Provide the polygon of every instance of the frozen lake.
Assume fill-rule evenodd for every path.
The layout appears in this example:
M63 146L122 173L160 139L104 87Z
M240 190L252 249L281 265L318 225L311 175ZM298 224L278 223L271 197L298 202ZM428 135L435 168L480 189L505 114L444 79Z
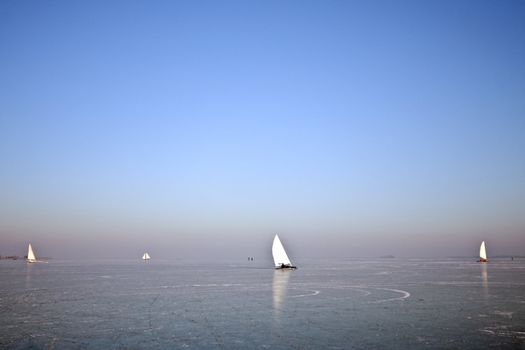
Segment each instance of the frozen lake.
M297 271L279 271L257 261L198 265L156 261L70 262L52 260L48 263L30 264L20 261L0 261L0 348L19 349L105 349L109 348L232 349L363 349L449 348L474 349L491 347L525 349L525 260L494 259L488 264L475 263L473 259L423 260L382 259L374 260L348 259L335 261L296 261L299 267Z

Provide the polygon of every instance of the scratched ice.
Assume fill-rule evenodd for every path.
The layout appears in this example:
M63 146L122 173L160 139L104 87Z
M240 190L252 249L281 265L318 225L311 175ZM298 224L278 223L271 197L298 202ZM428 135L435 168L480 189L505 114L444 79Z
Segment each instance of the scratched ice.
M494 260L483 266L469 260L408 260L392 259L370 260L347 259L339 261L296 261L300 269L293 271L273 270L271 263L188 265L173 262L105 262L91 263L51 261L47 264L28 264L18 261L0 261L0 348L89 349L125 348L216 349L360 349L451 348L476 349L489 347L504 348L525 348L525 260Z

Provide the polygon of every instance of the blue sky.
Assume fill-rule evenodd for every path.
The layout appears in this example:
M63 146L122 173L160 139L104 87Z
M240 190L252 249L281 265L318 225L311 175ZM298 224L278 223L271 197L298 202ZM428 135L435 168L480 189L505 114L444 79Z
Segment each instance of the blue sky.
M212 256L265 255L276 231L298 256L353 256L393 254L400 256L453 255L474 254L482 238L498 254L525 254L525 5L519 1L355 1L179 2L171 1L73 2L3 1L0 5L0 219L1 254L13 252L31 241L48 255L60 256L71 247L82 244L88 256L115 256L110 247L122 245L121 257L133 257L146 248L163 257L170 251L190 258L196 249Z

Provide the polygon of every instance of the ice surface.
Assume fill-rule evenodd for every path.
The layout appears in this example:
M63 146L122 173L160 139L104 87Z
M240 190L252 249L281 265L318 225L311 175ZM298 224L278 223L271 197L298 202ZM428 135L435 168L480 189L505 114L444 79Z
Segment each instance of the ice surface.
M487 265L468 260L411 260L389 259L368 260L348 259L339 261L297 261L299 270L275 270L270 266L220 264L196 265L154 261L81 263L52 261L47 264L29 264L19 261L0 261L0 348L19 349L33 348L54 349L161 348L180 349L350 349L460 348L464 349L495 348L525 348L525 260L492 260Z

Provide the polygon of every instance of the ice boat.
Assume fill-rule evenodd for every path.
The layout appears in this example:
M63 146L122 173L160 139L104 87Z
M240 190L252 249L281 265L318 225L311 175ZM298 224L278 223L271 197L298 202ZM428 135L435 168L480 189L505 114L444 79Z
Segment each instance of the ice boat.
M273 243L272 248L272 252L274 263L276 269L296 269L296 266L293 265L290 260L277 234L276 233Z
M479 255L480 257L479 262L484 263L488 262L487 256L486 253L485 243L483 240L480 247L480 251Z
M37 260L32 248L31 244L29 243L28 249L27 260L28 263L33 263L37 262Z
M151 259L148 253L147 252L145 253L144 254L142 258L145 262L146 261Z

